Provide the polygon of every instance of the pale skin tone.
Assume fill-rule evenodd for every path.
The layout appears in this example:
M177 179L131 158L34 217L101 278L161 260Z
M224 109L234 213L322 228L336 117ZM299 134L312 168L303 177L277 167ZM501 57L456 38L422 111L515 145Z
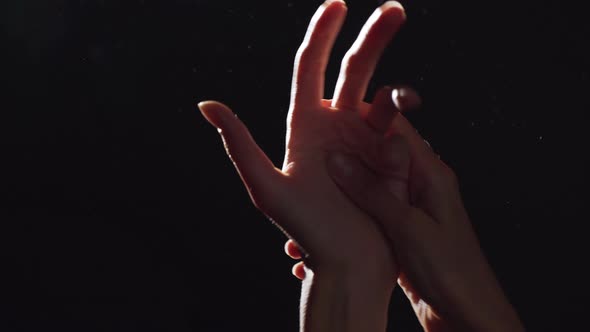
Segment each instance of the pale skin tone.
M390 1L378 8L366 23L357 40L343 59L340 75L332 100L324 99L324 75L333 44L345 18L346 6L342 1L328 1L321 6L312 19L305 38L296 56L287 130L286 153L282 169L277 169L257 145L245 126L226 105L210 101L199 104L202 114L219 130L227 150L255 206L268 216L292 241L287 246L288 251L295 259L304 256L305 265L299 264L294 273L303 279L301 306L301 331L384 331L386 326L389 299L400 273L396 259L402 263L403 280L412 280L402 286L410 297L415 288L428 301L432 318L447 312L436 307L430 295L444 289L444 285L434 289L426 288L419 282L426 276L413 273L412 263L423 264L423 257L406 259L398 253L398 247L387 228L387 217L372 211L383 206L364 206L356 194L369 186L353 187L336 175L339 168L334 166L336 151L361 162L362 169L387 184L387 193L399 201L399 212L409 202L446 214L449 209L437 205L431 198L442 193L434 186L435 190L428 190L433 178L425 164L430 161L415 153L416 147L406 136L412 127L394 111L406 108L401 101L412 100L411 92L387 88L379 90L372 105L364 102L367 87L382 52L405 20L403 8L396 2ZM391 153L410 145L407 158ZM404 94L411 97L392 99L392 94ZM440 303L441 308L446 305L447 297L443 296ZM432 330L427 320L421 320L426 329ZM367 184L375 179L367 176ZM414 219L411 213L402 215Z
M390 172L372 169L360 159L347 153L338 155L328 160L329 173L342 191L360 208L381 225L391 244L401 271L398 281L411 303L419 321L426 331L525 331L515 310L505 296L482 252L462 202L456 177L450 168L437 156L403 116L397 115L390 130L402 136L395 150L383 150L390 156L382 156L382 160L389 159ZM400 194L399 187L389 185L395 183L402 172L408 172L407 195ZM289 239L285 246L286 253L294 259L300 259L301 254L295 243ZM304 262L294 265L293 274L299 278L305 278Z
M403 8L397 2L389 2L377 9L367 22L358 39L342 61L342 69L333 100L324 99L324 75L332 47L345 18L347 7L341 0L323 3L313 17L304 40L296 55L290 107L287 122L286 153L282 169L277 169L256 144L243 123L236 118L228 107L216 102L206 102L199 105L203 114L221 133L228 153L232 159L255 205L271 219L306 252L306 261L310 270L303 284L301 304L301 329L307 331L383 331L387 323L387 308L398 271L386 238L369 216L358 209L339 189L328 174L325 162L331 150L353 152L377 168L377 152L387 139L365 122L372 106L363 102L368 83L381 54L405 19Z

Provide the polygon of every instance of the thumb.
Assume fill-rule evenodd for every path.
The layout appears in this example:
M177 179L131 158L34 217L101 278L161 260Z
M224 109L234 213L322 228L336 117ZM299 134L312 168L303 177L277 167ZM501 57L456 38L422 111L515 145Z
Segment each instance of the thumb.
M274 197L277 190L275 188L278 182L280 171L274 167L273 163L269 159L256 143L249 132L246 126L233 113L227 106L218 102L210 101L199 103L198 107L203 115L211 124L217 128L222 137L227 154L233 162L243 182L247 189L254 204L261 209L266 202Z
M396 135L388 138L381 145L379 149L379 161L378 165L380 178L383 183L396 198L405 203L409 202L409 190L408 186L409 182L410 162L410 152L408 144L404 137L400 135Z
M435 222L420 210L413 207L407 203L407 185L387 174L379 174L369 169L356 157L347 154L333 153L328 159L327 165L328 171L333 180L343 193L364 212L378 222L389 239L396 246L406 247L420 241L430 239L434 234ZM400 161L409 166L409 161L402 158L393 157L387 161ZM392 140L390 147L396 144L400 140ZM404 190L406 201L402 200L402 190Z

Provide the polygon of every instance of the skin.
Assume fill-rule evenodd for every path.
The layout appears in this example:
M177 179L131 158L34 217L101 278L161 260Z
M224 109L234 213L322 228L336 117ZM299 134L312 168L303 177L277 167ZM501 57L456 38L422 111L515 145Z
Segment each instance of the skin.
M396 111L408 108L418 100L411 90L386 88L378 92L372 105L363 102L368 83L382 51L406 18L401 7L397 2L388 2L377 10L368 21L359 37L344 58L333 99L324 100L324 73L335 38L344 20L346 7L342 1L329 1L320 6L312 20L306 37L296 56L288 123L285 160L282 169L276 168L256 144L246 127L226 105L211 101L198 105L204 117L220 131L226 149L251 197L252 202L291 239L285 247L289 255L304 261L294 267L294 274L303 279L301 305L301 331L365 331L385 329L388 303L397 279L411 301L421 323L427 331L465 330L484 331L519 331L521 327L516 315L503 294L482 254L462 205L455 174L438 159L402 115L396 116Z
M482 251L462 201L456 175L431 149L404 118L400 116L396 120L392 129L403 135L404 139L400 141L400 148L394 152L398 169L409 170L408 190L410 198L410 204L386 184L391 180L388 173L376 172L352 155L341 155L328 161L330 173L336 183L356 205L381 225L391 243L401 270L399 282L411 302L419 320L426 331L525 331L518 316L506 297Z
M437 157L403 117L397 116L396 123L406 135L399 142L397 150L383 152L395 154L396 163L389 163L396 169L389 173L373 170L356 157L349 155L338 155L328 160L328 167L334 180L353 202L381 225L390 242L401 270L398 282L409 299L418 318L425 331L525 331L514 309L505 296L482 252L460 197L457 181L451 170ZM388 174L393 174L401 169L419 173L421 167L429 174L427 178L408 178L408 194L413 197L425 197L424 201L408 204L403 200L404 196L387 184L391 179ZM288 241L285 246L286 253L294 259L300 259L301 253L293 242ZM294 265L293 274L299 278L305 277L304 263ZM428 164L418 165L420 161L412 160L410 156L418 154Z
M388 239L400 270L399 282L425 331L525 331L517 314L505 295L483 253L463 204L456 174L432 150L430 146L401 114L396 116L389 128L380 128L395 136L395 147L381 150L382 155L378 159L390 161L378 170L352 154L335 152L327 162L329 173L342 191L362 210L381 226ZM418 95L410 89L399 89L393 96L393 109L416 108L420 103ZM285 245L285 252L294 259L301 259L301 251L291 239ZM305 262L299 262L293 268L293 274L299 279L305 278ZM371 116L366 121L371 122Z
M378 151L387 138L368 126L365 120L372 106L362 101L370 77L382 51L404 20L403 9L397 2L390 2L377 10L364 28L364 32L343 60L341 73L333 100L323 99L324 74L332 46L345 17L346 7L340 0L323 3L314 16L305 39L296 56L291 102L288 119L285 159L281 170L277 169L254 141L244 124L223 104L211 101L200 103L199 107L207 120L219 130L226 149L251 197L254 204L280 227L282 231L297 242L310 268L322 266L340 270L352 267L351 262L357 263L381 265L383 256L391 258L386 240L374 223L351 202L339 189L328 174L325 162L331 151L342 151L352 153L376 167ZM378 269L385 269L388 281L395 266L386 266ZM374 260L367 262L367 254L378 255ZM347 230L333 235L334 229Z
M226 105L212 101L200 103L199 107L203 115L221 134L226 150L234 164L255 206L271 219L289 238L293 239L302 253L307 271L303 283L301 303L301 331L361 331L384 330L387 323L387 306L399 272L389 243L377 224L343 194L329 175L326 162L333 150L353 154L375 169L381 169L380 151L394 143L393 139L370 125L370 120L375 114L388 126L395 114L385 109L393 89L388 88L378 94L376 102L371 105L363 102L369 81L384 49L405 20L404 10L398 2L390 1L378 8L368 20L356 41L344 57L333 100L324 99L324 75L332 47L345 18L347 8L343 1L328 1L322 4L312 19L305 38L296 55L290 107L287 120L286 151L282 169L276 168L255 142L247 128Z

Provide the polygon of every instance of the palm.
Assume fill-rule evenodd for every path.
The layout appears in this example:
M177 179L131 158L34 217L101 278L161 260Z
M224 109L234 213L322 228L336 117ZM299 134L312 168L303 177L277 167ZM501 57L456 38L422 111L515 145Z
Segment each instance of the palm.
M325 165L331 151L339 151L356 155L371 165L373 169L378 168L377 151L385 136L371 129L357 111L333 109L327 105L311 112L298 115L295 110L289 124L290 128L283 171L287 180L286 185L300 206L304 207L295 215L289 210L285 215L277 216L277 221L295 218L308 221L304 223L295 223L298 227L287 231L313 258L325 262L337 263L344 259L360 262L372 258L376 264L392 261L386 241L375 224L350 201L341 192L329 176ZM388 277L394 274L391 266L385 266ZM369 104L363 104L362 108L369 109Z
M289 134L287 138L287 153L285 157L285 166L309 162L317 159L328 151L346 151L357 154L366 161L374 159L378 141L384 136L370 128L361 116L362 112L367 114L370 104L362 103L359 110L345 110L331 107L331 100L324 100L318 109L307 112L300 112L293 110L289 120Z

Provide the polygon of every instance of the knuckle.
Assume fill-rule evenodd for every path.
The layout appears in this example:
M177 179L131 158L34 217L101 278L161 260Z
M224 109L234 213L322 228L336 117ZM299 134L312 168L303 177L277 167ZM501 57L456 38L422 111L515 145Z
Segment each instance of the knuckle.
M363 64L366 60L358 51L353 51L355 52L348 52L344 57L342 61L342 65L345 69L346 67L347 72L352 73L355 68L357 68Z
M312 69L312 68L316 67L322 63L320 58L319 58L317 53L312 46L308 45L302 45L299 49L297 53L295 62L299 70L305 72Z

